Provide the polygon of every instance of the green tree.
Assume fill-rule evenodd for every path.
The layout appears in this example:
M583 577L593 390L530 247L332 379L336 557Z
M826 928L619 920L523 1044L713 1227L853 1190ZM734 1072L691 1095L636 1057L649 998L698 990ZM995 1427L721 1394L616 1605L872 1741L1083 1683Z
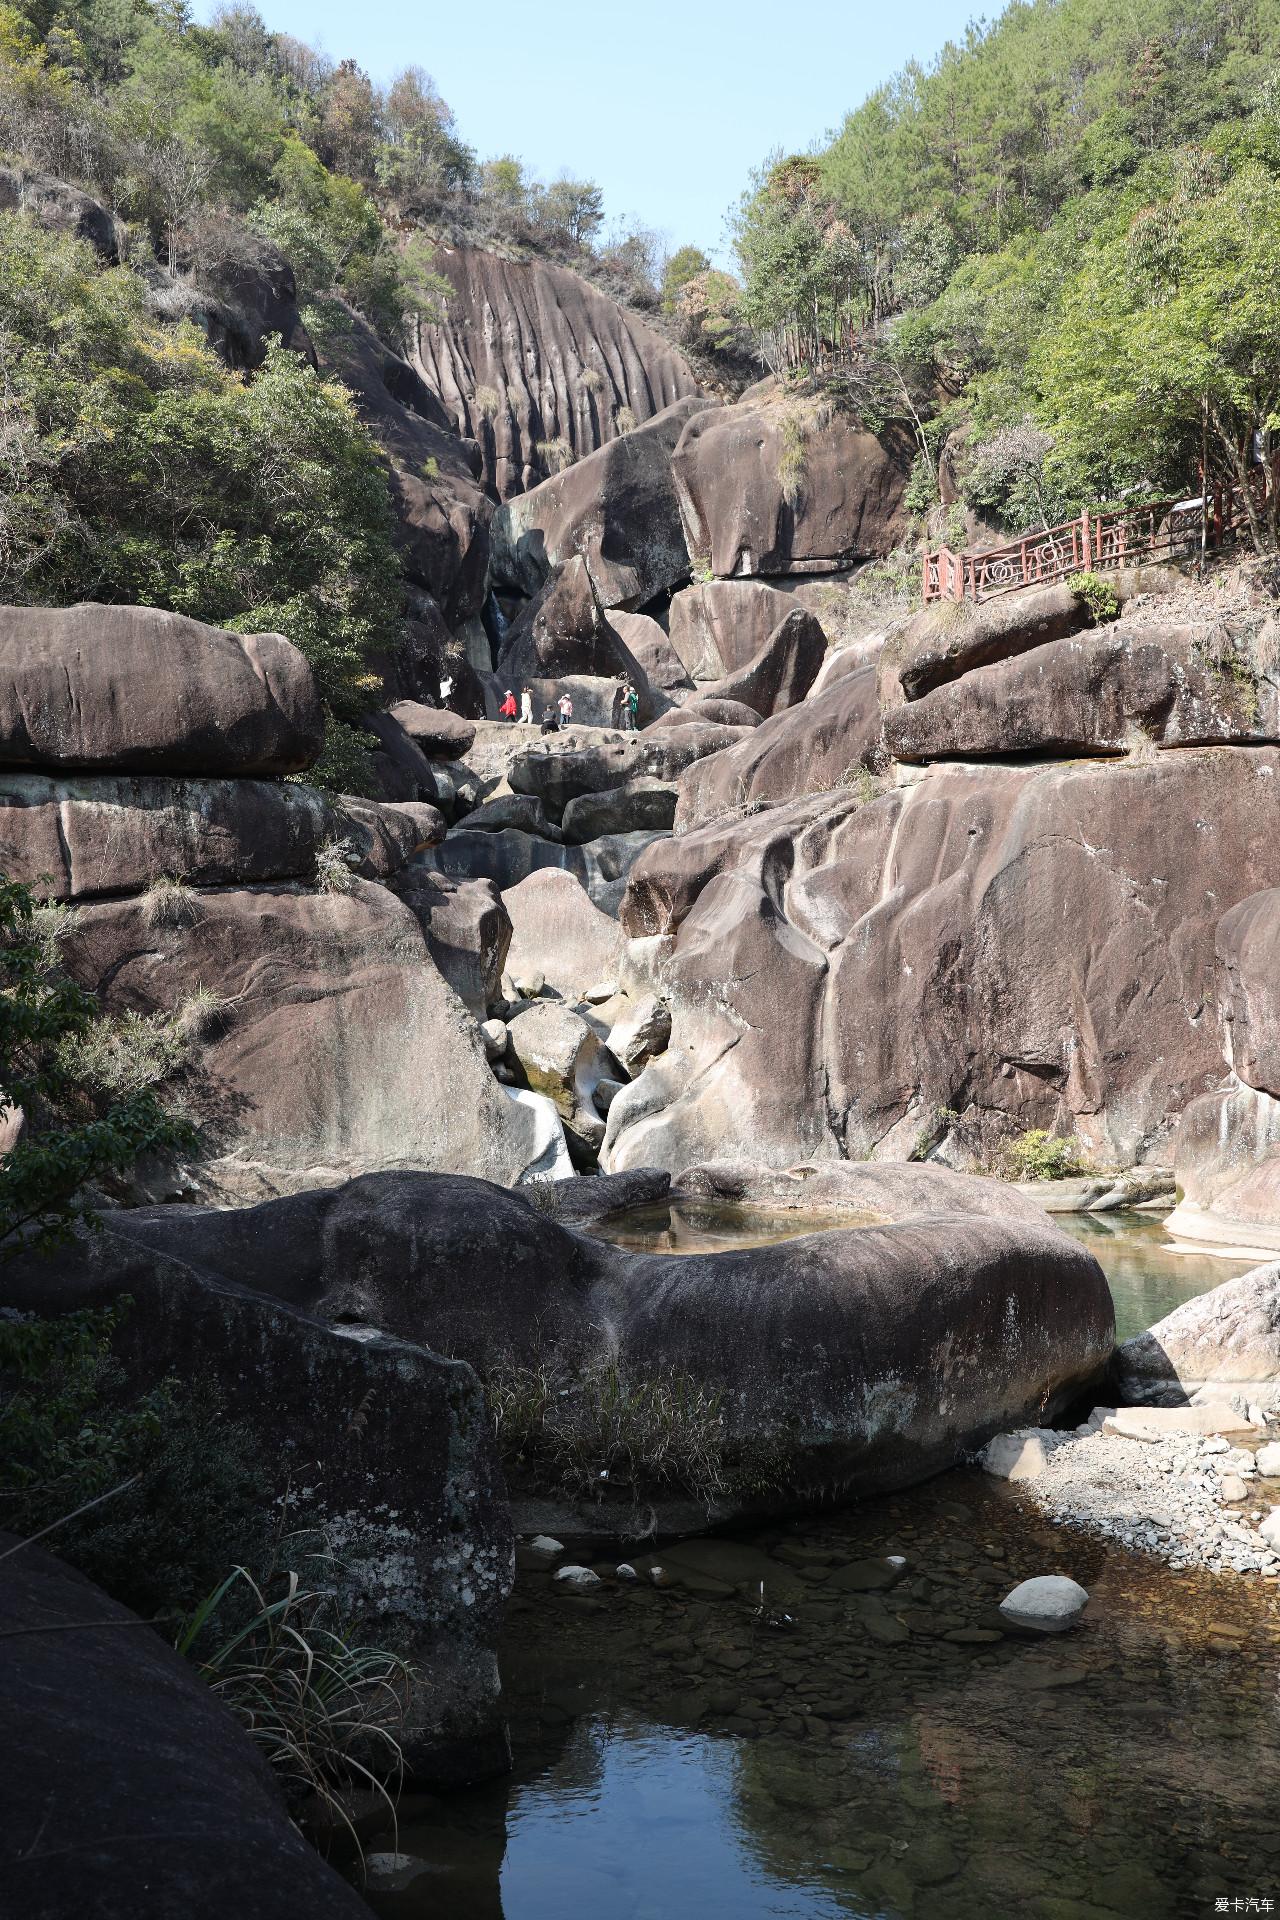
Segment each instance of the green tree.
M700 248L688 245L677 250L666 261L662 276L661 293L663 310L669 314L675 313L679 296L683 288L696 277L711 270L711 260Z

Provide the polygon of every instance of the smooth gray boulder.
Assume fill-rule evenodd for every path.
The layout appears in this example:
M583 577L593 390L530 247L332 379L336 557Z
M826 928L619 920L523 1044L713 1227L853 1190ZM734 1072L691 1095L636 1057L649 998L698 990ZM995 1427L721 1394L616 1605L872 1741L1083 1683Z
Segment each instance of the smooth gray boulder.
M616 920L596 907L581 882L569 872L552 868L533 873L501 896L512 930L509 963L513 976L537 973L558 993L568 1000L579 1000L596 983L616 976L628 943Z
M632 865L648 847L667 835L655 832L640 832L605 836L580 846L570 846L514 830L468 832L465 827L451 831L444 843L423 857L423 864L454 879L491 879L503 895L532 874L558 868L578 881L595 905L615 919Z
M643 776L605 792L576 796L565 805L562 817L562 829L566 842L581 844L609 835L645 831L668 832L674 824L679 788L669 783Z
M394 878L391 888L418 920L428 952L442 976L474 1018L482 1022L500 995L500 983L511 941L511 924L498 891L491 880L453 880L417 866Z
M999 1605L1000 1614L1012 1624L1038 1633L1058 1633L1066 1631L1076 1624L1088 1602L1088 1592L1074 1580L1062 1575L1044 1575L1025 1580L1016 1586Z

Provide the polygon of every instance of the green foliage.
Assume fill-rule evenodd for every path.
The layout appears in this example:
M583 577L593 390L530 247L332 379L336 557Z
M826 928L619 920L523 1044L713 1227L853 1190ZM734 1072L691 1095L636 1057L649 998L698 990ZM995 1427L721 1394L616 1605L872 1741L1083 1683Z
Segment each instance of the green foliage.
M0 1116L20 1109L26 1118L22 1136L0 1159L0 1259L15 1251L20 1241L44 1251L70 1239L77 1225L91 1217L84 1189L92 1182L126 1172L143 1151L169 1149L187 1142L188 1130L163 1110L150 1090L151 1081L136 1075L105 1076L91 1085L91 1063L106 1047L95 1001L52 966L48 930L38 924L31 890L0 879Z
M383 1796L390 1816L403 1772L402 1738L415 1675L409 1663L391 1650L356 1643L336 1607L332 1592L340 1571L328 1554L304 1551L312 1584L305 1587L294 1569L276 1564L258 1578L238 1564L178 1626L175 1643L231 1714L240 1721L281 1780L291 1801L314 1795L334 1822L344 1824L359 1847L341 1789L353 1780Z
M1118 618L1121 603L1113 585L1097 573L1090 571L1075 574L1069 577L1066 584L1087 609L1091 624L1095 625Z
M666 261L661 284L661 299L664 312L672 315L676 310L678 298L688 283L711 269L711 261L703 251L695 246L687 245L676 250Z
M1093 1169L1083 1143L1075 1137L1061 1137L1042 1129L1029 1129L1006 1144L1003 1150L1001 1172L1005 1178L1012 1180L1057 1180L1090 1173Z
M282 630L308 655L328 705L339 718L354 720L367 703L365 652L399 630L401 591L384 468L343 387L319 378L297 356L276 348L251 383L226 371L188 326L163 326L148 317L141 278L125 267L102 273L86 246L0 216L0 366L7 484L0 496L0 595L8 601L59 604L89 599L158 605L243 632Z
M0 1525L26 1538L51 1526L50 1546L116 1598L149 1618L192 1607L230 1561L260 1549L265 1531L260 1515L265 1492L250 1433L228 1419L215 1391L163 1379L142 1393L129 1393L110 1346L130 1302L40 1320L0 1313Z
M927 457L921 452L914 460L904 496L904 503L910 512L922 516L927 515L937 503L938 493L936 472Z

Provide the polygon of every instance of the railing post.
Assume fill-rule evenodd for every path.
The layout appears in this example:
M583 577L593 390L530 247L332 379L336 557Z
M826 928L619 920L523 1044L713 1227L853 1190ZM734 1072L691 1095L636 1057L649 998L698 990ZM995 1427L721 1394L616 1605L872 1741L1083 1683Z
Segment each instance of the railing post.
M1081 516L1083 569L1086 573L1091 570L1092 564L1090 517L1087 507Z

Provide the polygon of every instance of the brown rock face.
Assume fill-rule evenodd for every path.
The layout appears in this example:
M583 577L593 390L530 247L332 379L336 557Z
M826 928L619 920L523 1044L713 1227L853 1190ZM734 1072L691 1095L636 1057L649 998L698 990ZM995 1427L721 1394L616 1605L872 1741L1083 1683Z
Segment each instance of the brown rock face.
M507 503L494 515L491 531L491 563L494 577L504 585L529 595L536 593L553 569L580 554L603 607L634 609L688 578L689 564L672 475L672 453L687 423L712 404L697 397L677 401L645 424Z
M1243 1083L1280 1099L1280 890L1274 888L1249 895L1223 915L1216 934L1220 1007L1224 1023L1227 1060Z
M1058 639L994 663L976 667L887 713L884 744L895 757L913 762L937 758L977 758L1031 751L1056 753L1121 752L1144 738L1163 747L1273 741L1280 732L1280 702L1273 674L1246 681L1223 665L1222 637L1207 628L1133 628L1124 622Z
M763 718L785 711L805 698L826 657L827 639L817 619L802 607L789 610L750 660L736 671L700 690L699 703L732 701L742 703Z
M512 261L478 249L441 249L435 263L456 289L440 326L416 326L412 359L425 384L438 396L455 431L481 444L485 487L501 501L533 488L549 473L546 449L562 439L579 459L621 435L617 417L624 407L638 423L698 391L692 371L675 348L571 270L542 260Z
M83 604L63 609L0 607L0 767L194 774L279 774L303 770L314 761L323 741L323 718L312 671L299 651L279 634L240 636L155 608Z
M1101 1160L1129 1164L1151 1155L1187 1102L1219 1076L1221 1036L1212 1014L1214 930L1224 905L1280 872L1280 756L1275 749L1227 748L1172 756L1158 764L938 769L916 785L861 805L855 794L821 795L744 820L726 820L651 847L633 869L620 917L630 934L675 934L661 982L676 1017L670 1051L612 1106L606 1166L679 1166L733 1152L784 1166L801 1156L906 1158L923 1135L951 1161L989 1161L1003 1138L1034 1125L1076 1129Z
M890 707L904 697L916 701L934 688L991 662L1005 660L1080 631L1087 618L1075 593L1062 581L1040 589L1009 594L981 604L942 602L922 608L886 643L881 659L883 703Z
M633 658L637 662L652 688L667 692L692 686L691 678L677 652L660 624L649 615L627 612L619 609L611 611L610 622Z
M670 602L670 644L694 681L714 683L748 665L796 603L789 593L763 580L702 580L679 591Z
M847 671L831 671L820 690L789 711L773 716L747 738L689 768L681 777L676 823L680 831L703 825L735 808L754 805L779 806L800 795L832 789L855 780L878 745L881 721L874 661L851 660Z
M479 453L472 443L459 439L444 408L411 366L390 352L358 314L345 308L346 326L327 337L322 358L323 369L337 372L355 396L359 414L389 458L403 560L410 583L431 596L451 626L479 612L484 596L491 505L478 479Z
M476 1027L431 961L415 916L383 887L356 880L348 893L318 894L287 885L195 893L182 926L149 926L139 900L86 905L61 949L71 975L98 994L108 1011L176 1012L199 987L215 997L217 1010L193 1075L190 1103L203 1124L202 1150L188 1181L202 1197L238 1202L335 1183L356 1173L401 1166L488 1167L499 1181L516 1181L533 1158L533 1119L507 1099L488 1070Z
M475 1019L482 1022L499 996L500 981L512 938L511 922L495 885L487 879L457 881L416 866L396 875L391 888L417 918L429 953L442 976Z
M881 440L839 412L821 425L815 411L784 399L777 390L765 387L734 406L695 415L682 434L672 464L689 553L708 562L718 578L832 571L856 559L888 553L905 527L903 498L912 458L908 437L892 430Z
M573 556L561 565L514 621L503 642L496 672L504 687L519 682L569 675L613 677L627 672L638 687L645 687L644 674L603 611L584 558Z
M417 701L404 700L393 703L388 712L426 756L448 761L460 759L473 747L476 736L475 726L448 709L427 706Z

